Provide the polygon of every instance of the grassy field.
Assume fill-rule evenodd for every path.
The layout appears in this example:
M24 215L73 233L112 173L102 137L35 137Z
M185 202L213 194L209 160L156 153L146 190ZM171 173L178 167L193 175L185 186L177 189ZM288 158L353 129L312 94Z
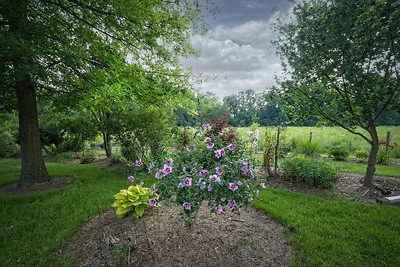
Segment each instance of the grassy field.
M324 154L332 145L343 144L348 147L351 153L353 154L355 150L364 150L369 151L370 147L368 143L359 136L352 134L346 130L339 127L288 127L282 128L280 142L281 149L290 149L295 144L309 143L310 137L310 132L312 132L312 142L316 144L320 153ZM387 131L391 133L391 139L390 143L392 144L396 143L400 145L400 126L377 126L378 135L380 140L386 140ZM258 148L261 152L263 146L265 135L265 127L259 127L258 130L260 131L259 144ZM250 127L242 127L237 129L240 136L245 136ZM400 146L394 151L394 154L400 156ZM276 127L268 127L272 129L272 134L276 136ZM367 132L364 131L365 136L369 136Z
M397 266L400 261L400 213L398 207L371 205L293 193L282 190L265 189L260 192L260 198L254 202L254 206L280 221L285 226L288 238L294 247L293 266ZM29 196L14 196L0 199L0 266L13 266L17 265L42 266L65 265L63 252L68 238L74 234L88 218L102 212L109 207L113 201L113 195L130 184L123 173L90 165L80 165L53 163L48 163L47 167L51 175L76 177L76 182L72 185L56 191ZM0 160L0 184L6 179L16 180L19 174L18 160ZM150 185L155 179L144 175L145 184Z

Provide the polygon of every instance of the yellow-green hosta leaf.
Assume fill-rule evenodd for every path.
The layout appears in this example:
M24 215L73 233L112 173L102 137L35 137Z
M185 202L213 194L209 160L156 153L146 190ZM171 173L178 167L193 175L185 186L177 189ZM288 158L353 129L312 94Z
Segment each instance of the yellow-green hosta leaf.
M143 216L145 207L147 206L145 205L140 205L136 207L135 208L133 216L136 218L141 218L139 217Z
M126 216L128 212L129 213L132 209L132 207L124 208L122 206L118 206L117 211L116 209L116 214L118 218L122 218Z

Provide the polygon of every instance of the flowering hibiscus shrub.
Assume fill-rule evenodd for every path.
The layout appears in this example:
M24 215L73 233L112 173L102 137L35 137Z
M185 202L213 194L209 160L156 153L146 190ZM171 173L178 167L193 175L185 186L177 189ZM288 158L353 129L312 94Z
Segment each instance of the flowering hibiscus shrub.
M202 132L195 139L192 147L177 151L157 169L155 169L155 177L159 180L155 186L160 196L160 201L171 201L177 204L181 207L181 213L186 223L190 226L203 202L207 201L211 211L217 214L221 213L226 209L230 209L234 212L238 212L240 207L247 204L253 200L257 193L258 180L256 179L254 171L255 165L255 161L252 155L253 148L243 141L232 135L232 131L222 128L217 132L213 131L213 124L207 124L202 126Z

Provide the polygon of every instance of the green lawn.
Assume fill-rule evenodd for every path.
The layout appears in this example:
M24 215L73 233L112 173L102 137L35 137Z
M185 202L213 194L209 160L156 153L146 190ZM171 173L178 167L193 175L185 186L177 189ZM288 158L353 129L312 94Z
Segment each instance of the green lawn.
M341 172L342 172L365 173L366 171L367 164L365 163L354 163L350 162L332 161L331 163ZM377 164L376 167L375 175L388 176L390 176L400 178L400 167L398 166L393 166L381 165Z
M265 189L260 192L260 198L254 201L252 205L278 220L285 226L288 238L294 247L293 264L297 266L396 266L400 261L400 211L398 207L370 205L300 194L274 189ZM9 197L0 199L0 266L26 265L31 266L49 266L66 264L62 256L68 237L72 236L82 225L84 221L110 207L113 200L113 195L123 188L127 188L129 184L125 174L115 171L90 165L80 165L49 163L47 167L51 175L74 176L77 180L74 184L60 190L29 196ZM4 182L5 172L13 180L18 178L18 160L0 160L0 183ZM155 179L144 175L145 184L150 185Z

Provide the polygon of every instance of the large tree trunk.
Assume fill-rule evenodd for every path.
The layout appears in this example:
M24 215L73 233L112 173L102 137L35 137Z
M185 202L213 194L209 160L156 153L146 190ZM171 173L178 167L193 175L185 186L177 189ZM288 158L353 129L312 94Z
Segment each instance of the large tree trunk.
M14 68L15 89L18 101L19 117L21 155L21 174L19 183L23 185L49 181L50 177L46 169L43 158L40 140L37 113L36 89L30 75L30 68L32 64L31 35L32 34L29 27L27 7L29 1L25 0L23 1L7 1L7 7L4 13L5 18L9 21L10 32L19 40L14 45L14 50L18 52L14 56L12 60Z
M379 148L379 142L375 124L373 123L375 122L370 122L368 129L367 129L370 135L372 140L371 144L371 148L369 156L368 161L366 172L363 183L363 187L367 188L372 187L372 183L375 170L376 161Z
M31 78L27 75L20 80L16 81L16 93L18 101L19 113L20 142L21 150L21 168L20 185L44 182L49 182L50 177L45 166L42 154L37 115L37 107L35 87L32 83Z

